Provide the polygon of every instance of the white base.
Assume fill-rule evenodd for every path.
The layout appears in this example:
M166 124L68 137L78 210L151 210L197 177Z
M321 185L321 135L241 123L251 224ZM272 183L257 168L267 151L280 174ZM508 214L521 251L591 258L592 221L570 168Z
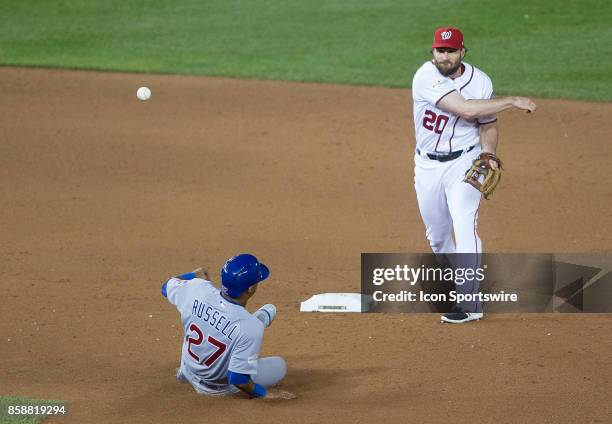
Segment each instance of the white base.
M300 311L305 312L362 312L362 294L356 293L324 293L312 296L311 298L305 301L301 302ZM364 308L364 312L372 308L375 302L370 296L363 295L365 297Z

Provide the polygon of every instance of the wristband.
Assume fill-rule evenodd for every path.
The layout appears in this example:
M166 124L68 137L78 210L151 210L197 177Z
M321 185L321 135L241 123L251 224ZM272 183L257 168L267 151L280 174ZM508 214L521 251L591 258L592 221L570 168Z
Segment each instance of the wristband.
M195 278L196 276L197 275L193 272L188 272L190 273L185 273L178 276L176 278L183 280L190 280Z
M255 385L252 394L252 396L257 398L264 397L265 397L267 393L266 389L262 385L256 384Z
M229 384L234 385L242 384L246 384L250 381L251 377L249 374L236 373L228 370L227 374L228 382Z

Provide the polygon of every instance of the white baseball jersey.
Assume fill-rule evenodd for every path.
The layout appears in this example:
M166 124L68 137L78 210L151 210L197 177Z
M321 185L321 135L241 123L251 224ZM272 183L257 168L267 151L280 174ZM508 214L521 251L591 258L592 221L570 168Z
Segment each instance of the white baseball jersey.
M190 280L181 280L177 278L170 278L166 285L167 299L176 306L181 316L185 336L182 348L182 369L202 380L204 387L220 393L231 389L226 380L228 370L237 373L252 375L257 374L258 356L264 333L264 324L252 315L242 306L228 301L222 297L219 290L211 282L197 278Z
M464 62L464 70L461 76L455 79L442 75L430 60L422 65L416 73L413 79L412 89L416 147L422 151L430 153L436 152L447 153L458 151L479 143L479 125L496 121L496 115L484 117L471 121L466 120L450 113L442 110L437 107L440 100L447 95L456 90L466 99L490 99L493 95L493 87L490 78L483 72L472 65Z

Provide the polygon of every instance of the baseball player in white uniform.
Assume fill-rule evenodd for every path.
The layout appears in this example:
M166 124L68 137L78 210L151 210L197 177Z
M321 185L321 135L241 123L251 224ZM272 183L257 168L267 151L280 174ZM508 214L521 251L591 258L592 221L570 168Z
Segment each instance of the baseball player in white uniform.
M269 269L253 255L241 254L229 259L221 270L221 290L217 289L209 279L205 270L200 269L168 279L162 286L162 293L179 311L184 331L180 366L177 372L177 380L189 382L198 393L209 395L230 395L243 391L251 397L292 398L292 394L277 389L270 391L266 388L276 385L286 375L286 364L282 357L258 358L265 328L269 326L276 316L276 308L269 303L251 315L244 307L256 291L257 284L269 277Z
M535 112L536 106L530 99L522 97L510 97L494 98L491 79L481 70L463 60L466 52L461 31L450 26L435 30L432 48L432 60L425 62L414 75L412 89L416 147L414 159L415 163L415 188L420 212L426 228L426 236L434 253L463 253L479 255L482 251L482 243L477 232L477 222L481 196L480 191L463 181L465 174L474 160L484 153L495 155L498 141L497 113L512 108ZM482 309L479 303L457 305L453 312L442 316L442 322L461 323L482 318ZM477 287L468 284L458 289L470 292L478 291ZM500 164L492 159L489 165L494 168Z

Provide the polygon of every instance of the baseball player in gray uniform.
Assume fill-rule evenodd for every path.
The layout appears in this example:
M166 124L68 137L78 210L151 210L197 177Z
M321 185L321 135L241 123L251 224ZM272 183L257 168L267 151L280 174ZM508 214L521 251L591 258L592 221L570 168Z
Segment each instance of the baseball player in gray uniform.
M216 288L210 280L206 271L201 268L169 279L163 284L161 292L179 311L184 332L180 367L177 371L177 380L191 384L197 393L209 395L230 395L242 392L254 398L288 399L294 397L291 393L277 389L267 389L282 380L286 373L286 362L280 357L258 358L265 328L271 324L276 315L276 308L269 303L252 314L244 308L256 291L257 284L269 277L269 269L254 256L249 254L241 254L229 259L221 270L221 289Z
M419 208L426 230L426 236L434 253L447 254L460 253L465 267L477 267L482 249L482 242L477 233L477 222L482 194L491 194L478 188L479 183L466 179L466 173L476 162L501 173L501 162L496 155L498 140L497 113L513 108L534 112L537 106L530 99L522 97L494 97L491 79L482 71L464 60L466 52L461 31L450 26L435 30L432 48L432 59L424 63L415 74L412 86L414 120L416 141L414 182ZM458 306L453 312L442 316L442 322L463 323L483 318L482 309L480 303L466 303ZM456 291L469 293L478 291L478 286L472 282L458 287Z

